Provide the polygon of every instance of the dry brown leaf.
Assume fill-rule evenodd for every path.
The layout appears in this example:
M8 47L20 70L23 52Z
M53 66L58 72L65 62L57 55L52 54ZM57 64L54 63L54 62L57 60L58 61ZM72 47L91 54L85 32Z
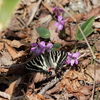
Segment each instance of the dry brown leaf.
M55 43L58 43L64 46L65 44L66 46L66 42L64 40L60 39L58 35L59 35L56 31L57 27L53 25L57 22L53 20L49 23L49 27L48 28L50 32L50 40Z
M21 80L21 78L18 79L10 84L9 88L6 89L5 92L6 93L10 95L12 95L16 87L17 87Z
M11 46L6 43L5 42L5 46L12 58L15 59L21 57L23 55L27 55L23 52L25 51L21 51L17 53L17 51L11 47Z
M85 74L87 82L88 83L92 84L94 80L93 79L95 78L95 82L96 82L100 81L100 64L97 66L96 66L92 64L90 65L86 68L86 76ZM95 77L94 75L94 67L95 69Z
M48 100L44 98L41 94L37 94L37 98L40 100Z
M0 41L2 41L10 45L11 44L11 40L5 39L0 39Z
M28 87L27 88L26 95L29 96L32 94L35 87L34 84L34 82L29 83L27 85Z
M51 13L52 15L53 13L52 8L49 6L44 2L42 2L43 6L47 8Z
M69 0L59 0L60 4L64 6L65 5L66 5L71 1Z
M24 33L20 32L19 33L17 32L14 34L16 35L20 38L22 39L27 37L28 36ZM26 31L25 29L24 31ZM29 30L28 29L28 31L29 31Z
M4 51L2 52L0 52L2 55L2 57L0 59L0 65L10 65L14 63L16 61L12 61L12 59L8 52Z
M88 100L89 98L83 95L84 96L79 96L79 100Z
M95 43L95 47L98 52L100 51L100 40L99 40Z
M0 72L3 73L3 72L6 73L8 72L8 69L2 68L0 68Z
M86 11L89 12L92 8L92 6L90 0L85 0L83 1L86 6Z
M18 55L17 51L12 48L11 46L6 43L5 42L5 46L8 51L13 59L15 59Z
M30 100L41 100L39 99L38 99L37 95L33 95L33 94L29 96Z
M20 40L22 41L14 40L11 42L11 47L15 47L18 48L22 46L28 46L29 48L30 44L25 42L26 41Z
M98 16L100 13L100 7L96 7L98 8L95 8L90 11L85 15L84 16L83 18L86 20L92 17L93 16Z
M29 97L25 95L21 96L16 96L18 97L12 96L10 100L30 100L30 97ZM34 98L33 100L35 100ZM36 98L36 100L37 100L37 99Z
M33 30L30 31L31 35L31 41L30 39L31 43L36 43L38 38L40 37L35 28L35 26L34 26Z
M66 72L65 76L64 76L62 81L61 82L61 89L66 88L66 90L70 93L74 92L78 92L82 87L79 82L79 80L84 80L85 78L84 74L82 72L78 72L73 70L74 71L70 71Z
M46 15L48 16L45 16L39 19L39 24L43 27L42 25L45 24L46 28L48 24L52 19L52 16L50 15Z
M76 40L76 25L70 25L71 37L70 35L71 39L72 40Z
M1 51L4 47L4 43L2 41L0 44L0 49Z
M99 5L100 7L100 1L98 0L91 0L94 8L98 7Z
M92 93L91 92L87 86L85 86L81 88L77 93L73 93L73 95L80 98L80 100L85 100L89 99L90 96L88 96Z
M100 53L95 53L96 58L99 59L100 59Z
M82 60L80 63L82 67L82 68L86 68L90 63L90 59L84 59L86 60Z
M74 24L72 25L70 25L66 27L65 32L68 36L69 35L70 36L66 39L69 40L75 40L76 30L76 25Z
M65 77L68 78L72 79L70 80L76 79L80 80L84 80L85 76L84 78L84 73L73 70L74 71L70 71L66 72L66 73Z
M6 92L1 92L0 90L0 100L10 100L11 96L10 95L5 93Z
M49 99L45 99L42 95L38 94L37 94L33 96L33 94L30 96L29 96L31 100L51 100Z
M60 90L60 83L61 82L57 83L55 87L47 91L46 94L50 94L55 92L59 92Z
M93 25L95 28L100 28L100 22L94 22Z
M7 32L5 32L7 37L11 37L9 36L14 37L16 38L17 36L14 31L17 31L22 29L23 25L18 19L22 20L20 19L22 18L20 18L15 14L14 14L11 19L9 23L7 28L9 29L5 31Z
M83 13L78 13L80 14L76 14L72 16L76 19L77 22L81 21L81 18L82 20L85 14ZM66 22L74 22L72 18L68 17L63 19L70 19Z
M82 87L79 83L77 79L71 80L67 78L65 80L64 78L61 82L61 88L64 89L62 88L66 89L66 90L68 93L77 92L81 89L79 88L83 88Z
M91 93L90 89L86 86L83 86L80 90L79 92L85 95L87 95L91 94Z
M34 76L34 83L36 83L46 79L46 78L43 74L37 73L35 73Z

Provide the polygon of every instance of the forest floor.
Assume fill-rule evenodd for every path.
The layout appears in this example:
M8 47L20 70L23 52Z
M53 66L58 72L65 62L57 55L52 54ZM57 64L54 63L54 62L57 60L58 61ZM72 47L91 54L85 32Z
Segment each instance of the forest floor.
M100 72L100 43L100 1L98 0L56 0L42 0L21 0L16 8L12 17L8 25L0 34L0 100L100 100ZM75 58L70 58L74 60L74 65L70 60L69 64L63 64L58 75L56 71L54 75L48 76L44 74L46 73L41 72L37 72L35 68L31 67L36 71L31 71L26 68L24 63L26 63L34 58L38 55L30 49L34 49L34 46L32 46L32 43L38 44L35 50L40 49L38 47L41 41L47 44L51 42L53 46L53 50L59 51L63 51L67 53L70 52L72 55L76 53L80 53L80 56ZM77 40L78 25L80 26L89 19L90 19L94 16L93 22L87 23L84 27L83 32L84 34L84 30L90 28L94 30L86 36L86 40L81 36ZM63 55L57 55L57 59ZM57 21L59 25L54 26ZM62 17L64 19L59 19L58 16ZM57 7L56 11L52 10ZM90 29L85 33L88 34ZM94 56L95 56L98 61L95 60ZM55 63L58 65L60 62ZM90 50L89 45L92 48ZM89 44L88 47L87 43ZM78 62L77 64L76 59ZM47 47L44 48L47 49ZM63 23L64 20L64 25ZM92 53L91 52L92 49Z

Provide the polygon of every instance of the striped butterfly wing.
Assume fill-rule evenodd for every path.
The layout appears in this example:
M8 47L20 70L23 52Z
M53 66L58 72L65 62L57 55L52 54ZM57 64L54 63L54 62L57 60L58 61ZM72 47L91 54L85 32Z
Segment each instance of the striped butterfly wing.
M30 70L32 70L38 72L48 72L48 68L53 67L56 69L57 67L61 66L66 59L67 57L67 53L63 51L52 51L45 54L41 54L43 55L38 56L35 58L31 60L26 64L26 68Z
M49 52L49 62L51 63L51 67L54 67L56 70L56 68L61 66L66 59L67 57L67 53L63 51L51 51L53 52Z

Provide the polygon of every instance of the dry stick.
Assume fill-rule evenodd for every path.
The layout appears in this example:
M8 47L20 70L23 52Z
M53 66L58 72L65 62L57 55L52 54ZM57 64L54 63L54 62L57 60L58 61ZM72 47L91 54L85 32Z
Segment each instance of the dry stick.
M29 20L28 21L26 26L28 27L29 25L32 21L36 13L36 12L39 7L40 3L43 1L41 0L39 0L37 4L33 7L32 12L32 14Z
M39 94L43 95L46 91L58 82L59 82L60 79L58 78L56 78L53 80L44 87L38 94Z
M93 57L94 60L96 58L88 42L82 30L78 24L77 25L85 41L88 46ZM62 5L57 2L59 1L53 0L55 3L56 4L66 12L64 13L67 13L76 23L76 20L68 11L64 9Z

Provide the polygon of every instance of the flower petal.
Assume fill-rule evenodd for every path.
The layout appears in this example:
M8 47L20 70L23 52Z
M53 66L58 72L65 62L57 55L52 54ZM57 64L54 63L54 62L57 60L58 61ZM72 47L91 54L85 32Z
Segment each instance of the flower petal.
M51 49L53 46L53 44L52 43L48 43L47 45L48 46L46 47Z
M71 59L69 59L65 62L69 64L70 62L71 64Z
M38 46L37 43L32 43L31 46Z
M58 21L61 22L62 18L62 16L58 16Z
M65 21L63 19L60 23L63 25L64 25Z
M63 25L61 23L58 27L58 30L62 30L63 29Z
M57 8L58 7L55 7L51 10L54 12L56 12Z
M41 53L44 53L46 49L44 48L45 49L41 49Z
M73 54L72 57L78 58L80 54L81 53L77 52Z
M58 27L60 24L61 23L56 22L55 25L56 26Z
M69 52L68 51L68 56L72 56L73 55Z
M71 66L73 66L75 62L74 58L73 60L72 58L70 64L71 62Z
M41 43L40 41L39 47L42 49L44 49L46 46L44 41L42 41Z
M76 58L75 60L75 64L78 64L78 60Z
M45 48L45 42L43 41L39 43L41 44L40 45L44 46Z
M36 55L39 55L41 53L41 49L37 48L36 51Z
M61 8L59 8L59 9L61 13L65 11Z
M37 47L32 47L30 51L32 52L36 50Z

